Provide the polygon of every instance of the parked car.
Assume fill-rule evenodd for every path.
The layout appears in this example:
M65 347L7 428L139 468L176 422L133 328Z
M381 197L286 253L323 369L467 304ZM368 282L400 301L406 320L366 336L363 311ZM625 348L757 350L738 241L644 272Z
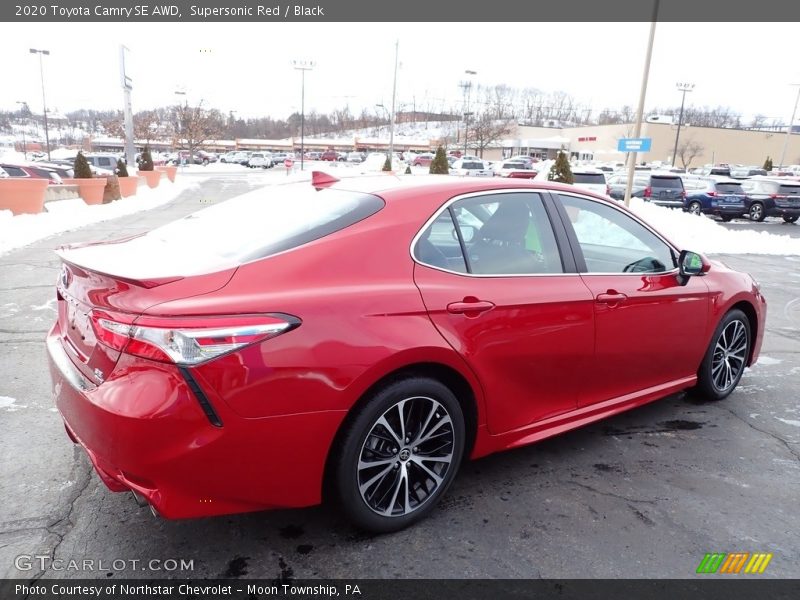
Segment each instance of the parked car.
M0 168L0 178L8 178L9 176L7 172L4 169Z
M41 166L35 166L28 164L18 164L2 163L0 166L4 171L8 177L15 178L23 178L46 179L52 184L63 184L62 178L55 169Z
M249 162L250 152L246 151L238 151L234 153L229 162L236 164L240 164L244 166L248 166Z
M605 173L598 169L576 168L572 170L574 180L573 185L579 188L594 192L598 194L603 194L608 195L610 192Z
M747 195L748 213L751 220L758 222L763 221L767 216L782 217L786 223L795 223L800 215L800 182L790 180L758 176L740 182Z
M431 153L424 153L415 156L411 163L411 166L430 166L431 163L435 155Z
M309 151L305 153L305 160L309 160L313 161L320 160L321 158L322 153L317 151Z
M358 152L350 152L347 156L347 162L352 163L359 163L363 162L365 157L362 153Z
M692 171L693 174L703 176L716 175L718 176L731 177L731 168L728 166L704 166Z
M747 167L741 168L735 167L730 169L730 177L734 179L746 179L750 177L759 175L764 176L768 176L769 174L765 169L756 167Z
M529 179L535 178L538 172L532 168L532 163L524 161L512 160L501 161L496 163L492 167L495 176L512 178Z
M339 156L337 152L333 150L327 150L321 154L319 160L326 161L334 162L339 160Z
M236 151L232 151L226 153L222 155L219 159L221 163L233 163L237 162L233 159L237 153Z
M272 156L270 153L262 152L254 152L250 154L248 162L248 166L252 168L270 168L274 165Z
M450 168L449 172L451 175L480 177L493 177L494 173L481 159L462 158L457 160L456 160Z
M766 302L753 278L671 243L639 217L609 199L566 185L497 178L453 178L392 184L386 177L336 180L329 177L257 190L127 240L63 247L56 293L57 319L46 340L56 405L71 440L86 449L101 480L113 491L129 491L165 518L186 518L320 503L325 488L346 516L363 529L380 532L400 530L429 514L451 485L464 457L476 458L550 437L689 388L706 399L722 400L735 389L746 367L757 362L764 333Z
M748 212L748 206L746 202L746 195L740 182L736 180L722 177L683 178L686 194L684 201L684 210L693 214L707 214L719 216L722 220L727 222L734 218L740 217Z
M631 195L633 197L639 197L658 205L673 208L683 208L683 202L685 195L684 187L680 174L647 170L635 172ZM608 183L608 195L617 200L624 199L625 188L627 180L627 174L612 176Z

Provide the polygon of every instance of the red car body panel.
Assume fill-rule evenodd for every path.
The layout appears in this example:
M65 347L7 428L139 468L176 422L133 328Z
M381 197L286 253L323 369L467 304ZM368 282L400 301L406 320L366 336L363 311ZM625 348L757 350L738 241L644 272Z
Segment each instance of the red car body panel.
M101 478L111 490L137 490L163 516L177 518L316 504L321 500L324 475L339 430L369 389L385 377L407 368L435 368L461 380L471 391L472 458L536 441L651 401L692 385L702 356L720 317L742 302L758 321L750 362L757 358L763 336L765 301L749 277L710 262L708 272L679 287L675 274L640 275L553 275L529 277L474 277L453 274L415 263L410 253L411 241L431 215L449 199L468 192L511 188L574 191L570 186L497 178L486 180L441 178L435 183L382 190L395 180L384 177L373 193L385 199L385 207L364 220L295 249L215 273L147 282L127 281L67 263L58 287L59 319L47 337L54 393L69 435L86 449ZM94 309L129 315L134 319L203 318L210 315L280 313L297 317L300 327L193 367L180 367L114 350L94 340L89 312ZM451 314L448 303L487 300L495 306L486 312ZM628 301L615 307L595 299L610 289L627 295ZM211 423L198 395L202 394L220 420L219 427ZM609 202L588 192L579 194ZM530 297L532 279L537 293Z

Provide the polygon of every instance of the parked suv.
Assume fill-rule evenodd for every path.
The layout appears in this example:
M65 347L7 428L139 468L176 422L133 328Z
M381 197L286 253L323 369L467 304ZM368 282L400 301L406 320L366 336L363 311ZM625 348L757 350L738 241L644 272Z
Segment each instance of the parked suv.
M751 220L759 222L768 216L781 216L786 223L795 223L800 215L800 182L758 176L742 181L742 186L747 195L749 204L748 213Z
M254 152L250 154L248 166L252 168L270 168L274 165L271 153L261 152Z
M680 176L676 173L636 171L631 192L631 197L638 197L657 205L673 208L683 208L683 203L686 193ZM627 174L613 176L609 181L609 189L608 194L613 198L619 200L624 198Z
M687 195L684 201L684 210L693 214L711 214L719 216L724 222L747 214L748 208L746 201L746 195L740 181L722 177L701 177L699 178L684 178L684 183Z
M579 188L605 195L609 194L609 188L607 184L606 176L604 172L597 169L577 169L573 171L573 185Z
M116 172L118 156L110 153L91 153L84 155L88 163L96 167L114 172Z

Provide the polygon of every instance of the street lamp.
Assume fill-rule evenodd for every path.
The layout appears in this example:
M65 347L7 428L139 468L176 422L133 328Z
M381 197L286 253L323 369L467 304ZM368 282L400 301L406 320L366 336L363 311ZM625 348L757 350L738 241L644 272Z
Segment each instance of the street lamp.
M312 70L315 66L315 62L310 60L293 60L292 64L295 70L301 70L301 165L300 170L303 171L304 167L304 88L305 72Z
M464 121L465 125L464 140L464 155L466 156L467 152L468 132L468 119L473 113L469 112L469 107L470 93L472 85L472 81L469 81L464 84L464 89L466 96L464 112ZM472 70L465 70L465 74L469 76L477 75L477 72Z
M686 92L691 92L696 85L692 83L677 83L676 86L679 91L682 92L682 101L679 116L678 126L677 129L674 149L672 157L672 166L675 166L680 132L685 101Z
M31 48L30 53L39 55L41 84L42 85L43 107L44 124L46 143L48 158L48 162L50 159L50 151L46 103L45 94L45 89L43 75L43 68L42 55L48 55L50 54L49 50L37 49Z
M798 104L800 100L800 84L796 83L791 85L798 87L798 91L792 114L787 131L786 137L781 155L780 166L781 168L785 167L784 162L789 142L793 124L797 110Z
M27 160L26 143L25 135L24 122L23 123L22 135L23 137L23 149L24 159ZM17 104L22 105L23 109L28 109L29 111L27 103L23 101L16 101Z

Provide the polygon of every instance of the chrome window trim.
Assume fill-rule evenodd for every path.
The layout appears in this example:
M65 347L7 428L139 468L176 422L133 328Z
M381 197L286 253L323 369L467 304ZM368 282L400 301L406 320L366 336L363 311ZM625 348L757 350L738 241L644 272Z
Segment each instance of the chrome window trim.
M454 271L425 263L417 258L414 254L414 249L420 237L435 220L454 203L468 198L509 193L530 193L537 194L540 198L550 190L539 188L522 188L504 188L492 190L485 190L474 192L469 192L452 197L441 206L423 225L411 241L409 252L412 261L416 264L439 271L466 277L479 278L538 277L550 277L579 276L581 273L539 273L521 274L517 273L501 274L478 274ZM548 218L548 224L552 227Z

